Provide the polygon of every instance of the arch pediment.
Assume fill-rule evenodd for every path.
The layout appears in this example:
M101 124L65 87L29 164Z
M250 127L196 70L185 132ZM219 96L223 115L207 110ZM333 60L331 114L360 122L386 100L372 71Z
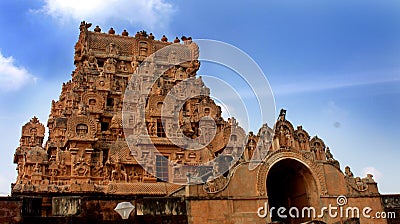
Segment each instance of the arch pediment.
M316 183L318 191L320 195L327 195L327 188L322 164L319 164L314 162L312 154L308 152L302 152L291 150L278 150L269 154L261 165L258 171L257 176L257 190L260 196L266 196L266 191L267 187L266 184L268 174L273 165L278 162L285 159L292 159L297 161L301 163L309 169Z

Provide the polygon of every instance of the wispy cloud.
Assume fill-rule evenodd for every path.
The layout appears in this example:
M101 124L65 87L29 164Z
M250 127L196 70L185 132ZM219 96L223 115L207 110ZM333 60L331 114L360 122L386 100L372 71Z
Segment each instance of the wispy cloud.
M332 101L328 101L322 110L327 115L333 117L333 116L338 117L344 117L348 116L349 112L337 104L337 102L330 100Z
M272 86L274 94L281 95L285 95L302 93L311 92L317 92L335 89L346 88L360 86L377 84L393 82L400 81L400 70L395 71L385 72L375 72L375 74L351 74L345 75L325 76L321 78L315 78L300 82L295 83L291 82L285 84Z
M121 21L126 21L132 24L140 25L150 29L162 27L168 24L171 15L174 11L173 5L162 0L83 0L44 0L44 6L40 9L34 11L46 14L62 22L66 22L70 20L80 21L84 20L91 21L96 21L96 23L105 23L107 20L114 19Z
M0 91L14 91L19 89L23 86L27 84L32 82L36 82L36 77L31 74L24 68L15 64L15 61L13 57L6 57L2 55L2 54L0 50Z
M363 168L362 173L363 173L363 177L367 176L367 174L372 174L374 177L375 181L379 181L382 176L382 174L379 170L374 167L370 166L372 167L367 167Z

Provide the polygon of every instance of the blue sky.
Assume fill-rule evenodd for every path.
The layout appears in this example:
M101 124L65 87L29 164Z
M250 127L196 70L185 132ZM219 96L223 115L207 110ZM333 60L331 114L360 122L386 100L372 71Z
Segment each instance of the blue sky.
M42 0L5 0L0 2L0 90L0 150L0 193L9 194L10 184L16 177L15 166L12 162L14 152L19 143L22 126L35 114L46 125L52 99L58 99L62 82L67 82L73 69L73 48L78 36L80 20L85 20L101 27L106 32L111 26L120 34L124 28L132 34L143 29L154 33L158 39L164 34L171 40L178 36L186 35L198 39L214 39L229 43L241 49L253 58L264 72L274 93L277 110L284 108L288 110L287 118L296 126L301 125L312 136L317 135L324 140L343 167L349 165L355 175L364 176L366 172L373 172L381 193L400 193L399 167L400 145L400 100L400 2L396 0L347 0L317 1L313 0L212 1L117 0L113 1L97 0L80 1ZM213 70L204 66L200 72L208 73ZM215 91L216 98L224 98Z

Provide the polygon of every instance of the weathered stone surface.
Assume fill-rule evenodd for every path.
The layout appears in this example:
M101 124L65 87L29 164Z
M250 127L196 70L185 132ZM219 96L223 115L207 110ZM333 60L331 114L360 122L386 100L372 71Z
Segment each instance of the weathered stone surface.
M20 223L22 219L21 210L22 212L22 202L21 198L11 197L0 197L0 223L9 224L11 224Z
M52 200L52 214L55 216L70 216L79 215L81 211L81 198L76 196L66 196L62 197L53 197Z

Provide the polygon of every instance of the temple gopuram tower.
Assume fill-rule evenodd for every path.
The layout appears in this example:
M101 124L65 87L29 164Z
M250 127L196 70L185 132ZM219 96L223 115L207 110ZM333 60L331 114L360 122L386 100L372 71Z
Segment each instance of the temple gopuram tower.
M82 21L74 55L75 68L68 83L63 83L60 98L52 102L48 122L48 137L45 141L45 127L35 116L22 127L22 136L14 157L18 172L16 182L12 184L12 193L21 212L15 214L15 223L115 223L123 219L113 210L119 202L129 202L135 207L128 219L129 223L335 223L389 223L384 219L370 219L363 216L356 217L330 216L326 211L318 217L324 207L335 206L344 209L350 206L362 209L368 206L374 211L384 211L384 204L372 175L362 178L354 176L348 166L343 171L324 141L316 136L312 137L302 126L294 127L286 118L286 111L282 109L273 127L261 123L258 133L246 133L234 118L224 119L221 115L221 109L210 96L210 90L196 73L200 67L198 45L189 37L176 38L170 43L165 35L158 41L152 33L141 31L132 36L125 29L120 36L111 28L106 34L97 26L91 31L91 24ZM315 208L316 215L281 218L276 212L262 216L273 207L296 208Z

